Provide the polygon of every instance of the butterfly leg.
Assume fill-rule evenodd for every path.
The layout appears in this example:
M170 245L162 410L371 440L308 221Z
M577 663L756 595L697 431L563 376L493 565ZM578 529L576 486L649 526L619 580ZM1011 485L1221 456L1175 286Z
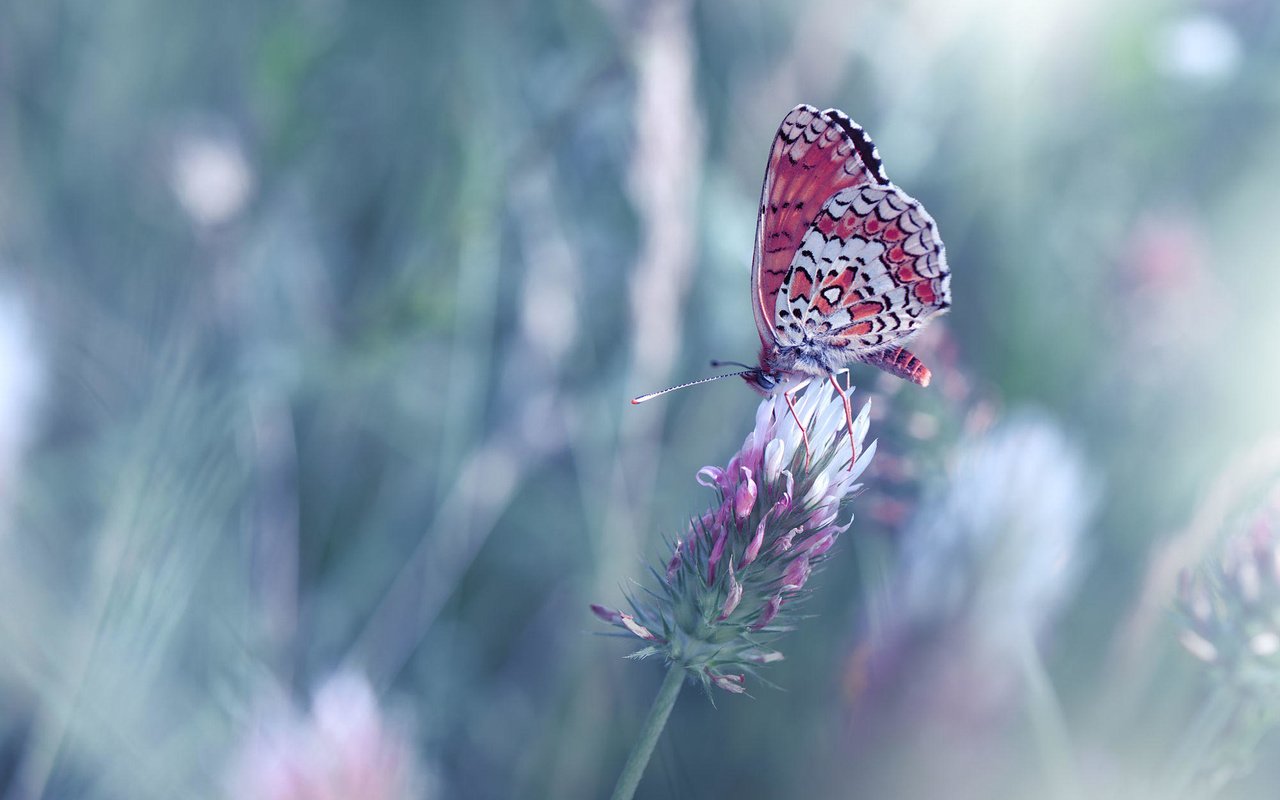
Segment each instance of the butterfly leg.
M805 451L805 468L807 472L808 470L811 458L811 450L806 428L800 418L795 405L794 394L808 384L808 379L784 391L783 396L786 403L800 431Z
M839 381L834 373L829 375L829 379L836 391L840 396L843 404L849 436L852 453L852 459L850 462L850 468L857 460L859 455L854 430L851 401L846 390L842 388Z

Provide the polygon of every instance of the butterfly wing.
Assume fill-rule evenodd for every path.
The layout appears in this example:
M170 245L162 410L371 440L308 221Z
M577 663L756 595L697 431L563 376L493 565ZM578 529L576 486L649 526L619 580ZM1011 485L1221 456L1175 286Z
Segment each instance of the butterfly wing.
M807 332L810 339L819 337L831 346L849 350L849 361L901 343L918 331L930 317L950 307L950 278L943 245L933 220L920 204L893 184L856 186L836 192L824 205L795 252L775 301L775 335L780 346L801 344Z
M918 383L928 383L928 369L901 346L933 316L950 307L950 273L936 223L920 204L887 179L874 146L864 131L840 112L828 109L816 123L810 107L800 106L787 116L776 140L766 180L758 233L754 294L760 338L767 346L821 348L824 363L834 368L857 359ZM812 197L826 195L817 214L801 213ZM839 159L840 167L832 170L828 163Z
M855 186L839 191L828 200L802 239L775 298L774 333L777 346L821 348L823 363L833 368L856 359L926 386L929 370L901 346L933 316L950 307L950 276L937 226L920 204L892 184Z
M855 186L888 184L877 152L866 133L842 113L833 109L820 112L814 107L801 104L786 115L775 136L763 183L752 272L752 295L754 312L761 340L767 348L776 341L776 301L799 245L826 202L838 191Z

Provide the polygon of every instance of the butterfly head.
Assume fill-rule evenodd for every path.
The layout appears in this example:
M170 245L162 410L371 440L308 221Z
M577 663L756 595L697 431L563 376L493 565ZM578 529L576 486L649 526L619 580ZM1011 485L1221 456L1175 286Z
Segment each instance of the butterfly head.
M730 374L742 377L747 384L761 394L767 397L771 396L775 393L776 389L787 377L779 370L771 368L768 362L764 359L763 355L759 366L755 368L741 362L717 360L711 361L711 367L736 366L743 367L742 371Z
M784 380L784 375L767 371L763 368L754 368L743 373L742 376L745 382L759 393L767 397L772 396L778 387Z

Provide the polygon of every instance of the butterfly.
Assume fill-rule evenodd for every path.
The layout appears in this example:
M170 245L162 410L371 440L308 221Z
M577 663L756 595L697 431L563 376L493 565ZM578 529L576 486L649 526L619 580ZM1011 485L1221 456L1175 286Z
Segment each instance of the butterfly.
M638 403L676 389L737 375L766 397L781 390L794 416L794 394L814 379L829 379L843 400L851 441L853 425L849 397L835 376L852 362L866 363L925 387L930 382L931 371L904 346L932 317L950 308L950 273L936 223L920 203L889 181L877 149L862 127L836 108L823 111L802 103L788 112L775 135L763 182L751 276L751 301L761 344L758 366L641 396L631 402Z

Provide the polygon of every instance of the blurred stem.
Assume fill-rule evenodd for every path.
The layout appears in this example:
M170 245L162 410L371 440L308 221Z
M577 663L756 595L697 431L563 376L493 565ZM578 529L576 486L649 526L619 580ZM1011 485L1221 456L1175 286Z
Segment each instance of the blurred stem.
M1029 632L1020 637L1021 666L1028 693L1028 714L1036 744L1047 771L1060 796L1076 798L1083 796L1076 779L1073 749L1067 724L1054 688L1035 644L1034 638Z
M1216 746L1236 715L1238 704L1237 695L1227 687L1217 687L1201 707L1194 721L1186 731L1174 754L1168 773L1172 777L1165 796L1174 800L1187 794L1193 783L1202 772L1209 755L1216 750Z
M630 800L633 796L682 687L684 679L684 667L679 664L672 664L649 711L637 740L622 770L612 796L612 800Z

